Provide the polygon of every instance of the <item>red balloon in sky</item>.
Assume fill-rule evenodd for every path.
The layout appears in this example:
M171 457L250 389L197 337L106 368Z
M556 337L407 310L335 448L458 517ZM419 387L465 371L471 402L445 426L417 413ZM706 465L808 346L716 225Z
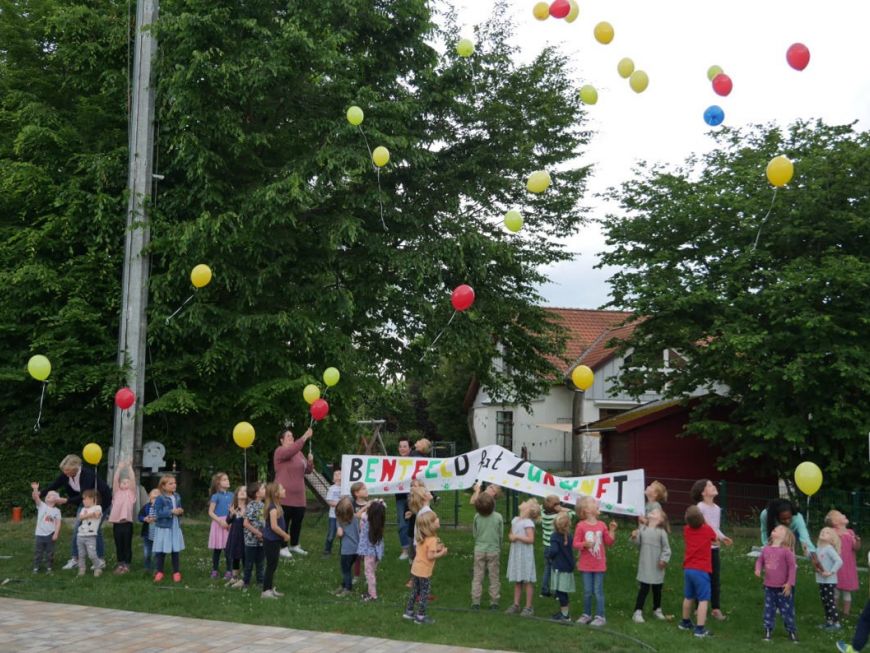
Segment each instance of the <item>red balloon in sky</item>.
M794 43L787 50L786 58L789 65L794 69L800 71L804 70L807 66L810 60L810 53L808 47L801 43Z
M315 421L320 421L326 417L329 412L329 404L323 399L318 399L312 403L310 407L310 414Z
M115 403L121 410L125 410L131 407L135 402L135 394L128 388L125 387L118 390L115 395Z
M552 17L559 19L565 18L570 12L570 3L566 0L554 0L549 7L549 12Z
M455 288L452 294L451 301L453 308L457 311L461 312L466 310L471 307L475 299L475 295L474 291L470 286L463 284Z
M712 83L714 92L721 96L725 96L729 95L733 87L733 83L730 77L724 73L720 73L713 78Z

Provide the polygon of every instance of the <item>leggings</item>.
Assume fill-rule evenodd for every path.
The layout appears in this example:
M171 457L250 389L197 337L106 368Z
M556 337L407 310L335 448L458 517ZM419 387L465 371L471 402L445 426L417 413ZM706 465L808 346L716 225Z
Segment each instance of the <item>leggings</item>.
M410 592L406 607L406 613L410 614L414 614L415 603L419 601L419 606L416 614L420 617L426 616L426 610L429 597L430 587L430 578L419 577L412 575L413 585Z
M662 584L655 584L639 583L639 588L636 601L635 608L636 611L642 611L648 594L650 589L652 589L653 599L653 609L658 611L661 607L662 591Z
M263 584L264 576L263 566L264 560L264 551L263 546L246 546L245 547L244 569L243 580L245 586L249 585L255 565L256 567L256 577L259 584Z
M120 523L113 523L113 534L116 550L117 564L129 567L132 562L132 550L133 528L132 522L122 522Z
M870 632L870 601L867 601L860 616L856 626L856 630L852 642L852 646L855 651L860 651L866 646Z
M180 557L179 552L171 552L171 560L173 573L178 573L180 570ZM164 566L166 553L155 553L156 567L156 571L162 573L164 569Z
M777 610L781 614L787 632L792 633L796 632L794 595L793 591L787 598L783 593L782 588L765 587L765 598L763 616L763 624L765 629L773 630L775 625L775 617Z
M720 578L721 572L720 551L720 547L713 547L711 551L712 574L711 575L711 610L720 610L720 595L721 585Z
M305 507L282 506L284 516L287 527L287 531L290 536L290 546L298 546L300 538L302 523L306 509Z
M555 592L555 596L558 600L560 607L563 608L567 607L569 604L569 598L567 592L557 590Z
M340 560L342 576L342 587L347 590L351 590L352 588L353 574L352 573L354 565L357 561L357 554L342 554Z
M263 578L263 591L267 591L273 589L273 585L274 575L277 568L280 550L282 546L282 540L263 540L263 548L266 562L266 566Z
M826 624L834 624L839 623L839 614L836 606L835 593L835 585L828 583L818 583L820 597L825 615Z
M368 593L371 598L377 599L377 585L376 574L378 566L378 560L376 556L365 555L364 558L364 563L365 575L368 589Z
M219 570L221 554L224 553L226 559L227 571L230 571L232 567L231 561L229 556L229 552L225 549L212 549L212 570L217 571Z

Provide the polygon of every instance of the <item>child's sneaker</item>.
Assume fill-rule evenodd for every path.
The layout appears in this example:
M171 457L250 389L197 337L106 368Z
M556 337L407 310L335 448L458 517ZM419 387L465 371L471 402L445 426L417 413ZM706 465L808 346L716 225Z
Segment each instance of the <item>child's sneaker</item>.
M362 596L362 601L366 603L374 602L377 601L377 597L375 597L370 594L367 593Z
M61 568L64 570L69 570L74 569L79 566L78 565L78 560L74 558L72 558Z
M46 574L52 574L53 572L52 568L51 567L47 567L45 571Z
M219 572L216 570L212 570L210 573L210 577L213 581L214 580L219 578Z
M645 623L641 610L635 610L632 617L632 621L635 623L642 624L640 623Z
M587 625L592 621L592 617L586 614L582 614L575 622L583 625Z
M682 619L678 625L678 628L682 630L694 630L694 624L688 619Z
M163 572L157 572L154 577L154 582L157 583L161 582L163 580L165 576Z
M560 611L552 615L552 620L558 622L570 622L570 618L569 615L563 613Z
M177 583L181 582L182 578L181 574L180 572L177 572L173 573L172 578L173 582Z
M230 581L234 579L234 577L231 571L226 571L223 577L224 581Z
M834 632L838 631L842 629L841 623L831 623L829 624L825 624L823 628L826 632Z
M85 576L86 572L87 571L83 568L79 568L78 575L80 577L81 577Z
M500 609L498 604L496 603L491 603L489 607L489 610L492 611L496 611Z
M767 629L767 627L764 631L763 641L768 642L772 641L772 629Z
M526 607L521 611L520 616L525 617L529 617L534 615L534 611L532 607Z
M39 573L39 569L35 567L32 571L33 574L37 574Z
M846 643L846 642L841 640L836 643L837 650L841 653L856 653L855 649L851 645Z
M266 590L261 593L261 599L278 599L278 598L271 589L270 590Z
M231 589L240 589L244 587L245 587L245 585L243 579L239 578L234 581L230 586Z
M479 603L475 603L471 605L471 609L474 611L479 611L480 609L480 605Z
M605 626L607 622L605 618L600 616L597 616L588 624L592 627L601 627Z
M427 625L435 623L435 620L430 617L423 615L417 615L414 621L414 623L422 625L425 624Z
M405 611L402 616L405 619L410 620L414 620L414 616L413 612Z
M519 605L513 604L508 608L506 609L505 614L511 615L513 614L517 614L521 612Z
M101 576L103 571L101 567L99 567L93 570L94 576L95 577L99 577Z
M788 638L792 643L797 644L799 643L798 636L797 638L796 632L789 632L788 634Z
M703 638L711 637L714 635L710 631L703 627L696 627L693 633L694 637Z
M660 620L665 621L668 619L667 617L663 612L661 608L657 608L659 609L654 610L653 614L656 619Z

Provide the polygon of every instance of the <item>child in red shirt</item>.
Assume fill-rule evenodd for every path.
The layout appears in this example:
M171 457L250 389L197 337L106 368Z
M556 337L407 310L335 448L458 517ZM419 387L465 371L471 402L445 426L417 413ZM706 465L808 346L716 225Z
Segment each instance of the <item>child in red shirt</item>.
M613 520L607 526L597 519L600 513L598 503L593 497L583 496L578 503L580 520L576 528L572 547L580 550L577 566L582 576L584 587L584 611L576 622L596 627L606 626L603 583L606 570L606 548L614 544L617 525ZM591 616L593 595L596 600L596 617Z
M694 636L703 638L712 635L705 627L708 606L711 596L712 546L718 539L716 532L707 524L703 515L697 505L691 505L685 513L686 524L683 531L685 543L684 572L684 598L682 612L682 620L678 627L683 630L694 630ZM697 622L693 627L690 616L694 601L698 601Z

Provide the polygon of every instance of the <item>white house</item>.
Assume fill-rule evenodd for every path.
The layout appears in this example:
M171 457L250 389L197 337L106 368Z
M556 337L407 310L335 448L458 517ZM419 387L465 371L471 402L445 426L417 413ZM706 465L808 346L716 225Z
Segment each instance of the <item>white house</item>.
M504 402L489 395L486 388L479 388L470 405L469 422L472 440L476 446L499 444L519 455L525 450L530 460L539 466L552 469L570 469L572 457L572 415L575 390L568 380L574 367L583 363L594 371L594 384L584 393L576 423L584 425L615 415L661 397L650 392L636 399L624 394L611 394L614 383L609 378L619 375L624 359L605 345L612 339L626 338L634 329L634 324L619 326L632 315L626 312L547 307L547 311L563 324L568 334L564 355L551 361L563 371L562 378L554 379L548 393L534 400L527 411L521 406ZM601 456L597 432L582 436L583 473L596 473L601 470Z

